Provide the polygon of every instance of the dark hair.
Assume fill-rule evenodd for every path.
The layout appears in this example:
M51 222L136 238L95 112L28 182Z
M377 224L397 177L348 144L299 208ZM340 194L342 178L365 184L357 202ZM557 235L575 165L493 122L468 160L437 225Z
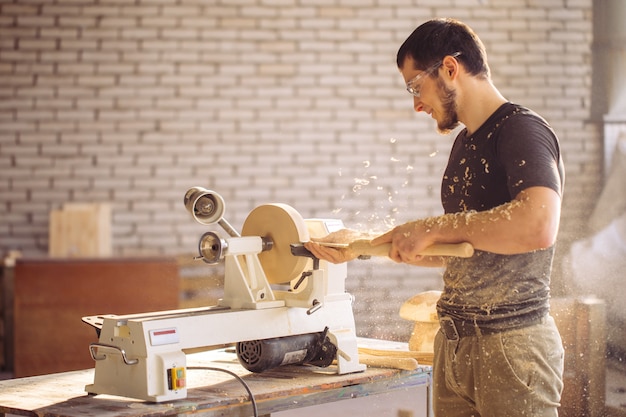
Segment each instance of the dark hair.
M424 70L446 56L461 51L461 55L457 58L469 73L478 76L489 78L490 74L485 48L482 42L473 30L467 25L454 19L448 18L444 19L434 19L426 22L416 28L400 47L397 54L397 68L402 68L407 57L412 58L416 69Z

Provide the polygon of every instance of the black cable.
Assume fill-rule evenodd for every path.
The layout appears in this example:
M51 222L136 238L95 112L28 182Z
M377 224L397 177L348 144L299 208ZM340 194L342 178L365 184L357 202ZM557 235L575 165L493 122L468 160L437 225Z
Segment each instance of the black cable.
M187 370L203 370L223 372L228 374L232 376L240 382L248 393L253 410L253 416L258 417L258 411L256 401L254 396L249 386L240 376L233 372L229 370L222 368L202 366L194 366L192 367L187 367Z

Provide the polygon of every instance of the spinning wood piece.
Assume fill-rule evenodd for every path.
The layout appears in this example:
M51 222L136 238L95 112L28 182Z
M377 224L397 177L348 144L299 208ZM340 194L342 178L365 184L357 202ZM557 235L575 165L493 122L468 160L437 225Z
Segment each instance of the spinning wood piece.
M259 236L270 239L274 244L270 250L259 253L258 257L268 281L273 284L281 284L288 283L292 280L299 277L307 266L308 258L292 255L290 245L294 243L309 241L309 233L303 218L295 209L288 205L278 203L262 205L254 209L247 217L242 228L242 236Z

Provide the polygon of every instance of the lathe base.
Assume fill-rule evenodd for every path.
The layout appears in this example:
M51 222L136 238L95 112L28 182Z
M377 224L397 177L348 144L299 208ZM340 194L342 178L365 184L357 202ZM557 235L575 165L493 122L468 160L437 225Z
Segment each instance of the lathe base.
M91 394L109 394L159 402L185 398L187 394L186 379L186 359L185 350L208 346L225 345L238 342L321 332L328 328L328 338L337 348L337 373L341 374L364 371L365 365L359 364L357 343L350 294L344 294L334 299L327 299L321 309L309 315L305 309L284 307L255 310L207 309L193 309L151 313L145 315L111 316L97 317L103 322L99 342L91 346L92 356L96 360L94 383L86 386L85 390Z

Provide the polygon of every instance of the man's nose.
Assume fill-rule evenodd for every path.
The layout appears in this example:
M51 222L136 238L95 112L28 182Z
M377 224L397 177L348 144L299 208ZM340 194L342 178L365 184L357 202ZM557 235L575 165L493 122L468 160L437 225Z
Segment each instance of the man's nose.
M413 106L415 111L419 113L419 112L423 111L423 105L420 98L414 96L413 101L414 101L414 105Z

